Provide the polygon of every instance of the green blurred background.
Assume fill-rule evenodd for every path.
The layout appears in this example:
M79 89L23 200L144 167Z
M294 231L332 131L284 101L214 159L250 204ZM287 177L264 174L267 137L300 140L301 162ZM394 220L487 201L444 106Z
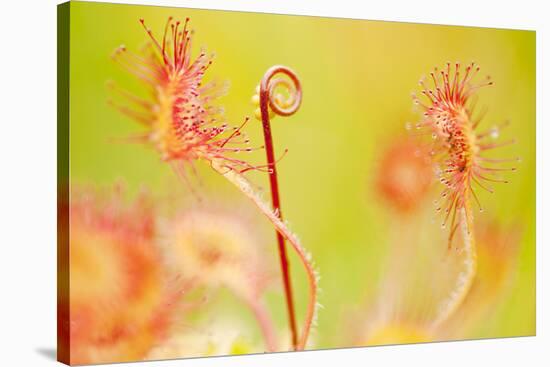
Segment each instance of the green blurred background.
M419 121L419 113L413 109L410 93L418 90L418 78L448 61L477 62L494 80L496 86L479 91L479 105L489 107L484 123L493 124L509 118L513 124L503 132L503 137L516 137L518 144L500 151L502 157L521 156L522 162L508 185L497 185L495 196L479 193L486 212L505 222L520 222L523 231L518 272L511 291L475 334L480 337L535 334L535 32L416 24L127 5L73 2L71 8L70 97L70 159L71 181L106 186L122 178L132 194L145 185L157 196L187 193L168 165L161 163L156 152L139 145L117 143L112 140L140 132L140 126L107 105L106 81L114 80L131 91L140 91L139 84L109 58L112 51L122 43L135 52L147 39L138 21L142 17L159 37L168 16L184 19L189 16L195 33L194 52L202 45L217 55L206 79L228 80L231 86L228 95L220 99L228 119L234 126L255 112L250 100L256 86L267 68L275 64L286 64L298 73L304 89L303 104L298 113L290 118L275 118L273 125L276 151L290 150L279 166L283 213L312 254L321 273L320 301L323 305L315 338L318 348L332 347L342 329L341 321L351 305L360 304L374 289L380 277L381 261L386 254L388 233L396 230L388 219L389 213L375 196L373 184L382 142L404 133L405 121ZM207 187L223 195L240 198L236 190L204 165L199 168ZM301 315L307 300L305 277L292 257L294 286ZM269 293L270 304L281 328L286 325L281 291ZM254 119L246 129L255 145L262 145L261 124ZM254 172L248 176L266 190L268 186L265 174ZM229 312L238 312L242 306L229 300L222 305ZM248 156L251 162L265 162L262 150Z

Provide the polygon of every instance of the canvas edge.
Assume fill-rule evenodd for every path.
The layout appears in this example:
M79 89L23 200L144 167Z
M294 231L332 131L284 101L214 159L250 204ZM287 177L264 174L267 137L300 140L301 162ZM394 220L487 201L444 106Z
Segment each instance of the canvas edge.
M57 5L57 361L70 365L70 333L69 300L69 207L69 149L70 85L69 81L70 65L70 1Z

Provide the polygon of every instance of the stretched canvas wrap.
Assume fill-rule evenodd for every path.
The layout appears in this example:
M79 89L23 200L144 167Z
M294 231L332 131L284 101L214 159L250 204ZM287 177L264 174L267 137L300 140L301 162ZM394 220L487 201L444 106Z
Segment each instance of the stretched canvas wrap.
M83 2L70 2L58 6L58 359L69 364L90 364L519 336L535 335L535 32L528 31Z

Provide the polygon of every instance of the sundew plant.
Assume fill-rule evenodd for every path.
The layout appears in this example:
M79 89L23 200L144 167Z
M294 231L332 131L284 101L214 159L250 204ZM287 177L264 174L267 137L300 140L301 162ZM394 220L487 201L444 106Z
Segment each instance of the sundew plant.
M458 340L535 334L535 252L534 41L532 32L186 9L71 2L70 139L70 194L59 202L63 234L69 235L69 266L59 274L69 277L67 296L61 296L60 339L74 364L90 364Z
M144 142L153 144L160 154L163 161L172 162L177 172L187 181L186 165L192 165L195 160L203 160L210 164L212 168L232 183L257 205L258 209L271 221L276 229L293 349L301 349L305 347L315 313L317 285L317 279L309 258L294 234L288 230L282 219L278 189L277 176L269 118L270 111L283 116L291 115L298 109L301 99L301 88L297 77L290 69L280 66L271 68L262 79L259 92L261 113L266 145L259 148L267 150L267 165L253 165L244 160L231 157L230 153L249 152L254 148L248 147L249 141L241 131L247 122L248 117L240 127L229 128L219 115L220 110L212 105L216 85L202 83L202 78L212 61L203 50L194 61L191 56L191 33L188 28L189 18L185 20L180 31L180 22L169 17L161 41L157 40L144 21L140 21L151 40L151 50L143 57L132 53L122 46L115 51L113 58L150 87L153 95L153 102L146 101L119 89L138 110L125 106L116 106L119 110L144 124L148 130L141 138ZM299 256L306 270L311 287L310 294L311 299L302 333L298 337L286 251L285 240L290 243ZM265 169L270 178L273 209L264 203L243 174L247 171ZM290 94L289 100L281 100L280 94L274 95L278 86L285 86ZM284 74L291 78L293 84L272 78L278 74Z
M511 167L510 162L518 162L520 158L490 158L486 152L516 142L512 140L501 142L497 141L501 130L507 123L481 129L483 116L474 116L475 105L472 101L478 88L494 85L489 76L482 82L474 80L481 68L472 62L462 70L459 62L452 66L450 62L441 70L435 69L429 74L434 87L428 88L424 79L419 82L426 102L413 95L414 103L422 107L423 113L422 122L416 124L417 129L428 128L434 142L429 153L436 163L436 173L439 180L445 187L436 203L436 211L443 213L442 227L450 226L448 244L451 249L454 235L460 229L462 238L462 245L454 248L465 252L464 271L460 273L456 286L449 298L442 306L441 314L436 320L436 324L446 319L462 301L467 294L475 276L477 259L474 229L474 213L472 200L477 206L480 212L484 211L476 194L476 189L482 189L494 194L493 183L509 183L502 176L502 172L515 171L517 167ZM503 163L509 166L502 167Z

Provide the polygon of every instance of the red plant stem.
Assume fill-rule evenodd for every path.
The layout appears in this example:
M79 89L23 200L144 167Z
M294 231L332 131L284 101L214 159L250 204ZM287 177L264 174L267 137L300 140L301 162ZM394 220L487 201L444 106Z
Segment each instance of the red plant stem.
M273 66L267 71L262 79L260 86L260 109L264 135L266 156L269 169L269 179L271 192L272 204L273 209L277 216L282 220L282 216L279 193L276 165L270 124L269 111L269 105L278 114L281 110L277 108L271 100L270 96L273 92L276 83L270 85L271 78L276 74L280 72L289 76L295 83L297 93L301 93L298 80L294 73L288 68L281 66ZM298 336L294 303L289 265L284 237L280 232L276 231L277 241L285 295L293 349L296 350L298 345ZM295 110L289 113L280 113L283 115L288 115L294 112L297 108L301 99L299 94Z

